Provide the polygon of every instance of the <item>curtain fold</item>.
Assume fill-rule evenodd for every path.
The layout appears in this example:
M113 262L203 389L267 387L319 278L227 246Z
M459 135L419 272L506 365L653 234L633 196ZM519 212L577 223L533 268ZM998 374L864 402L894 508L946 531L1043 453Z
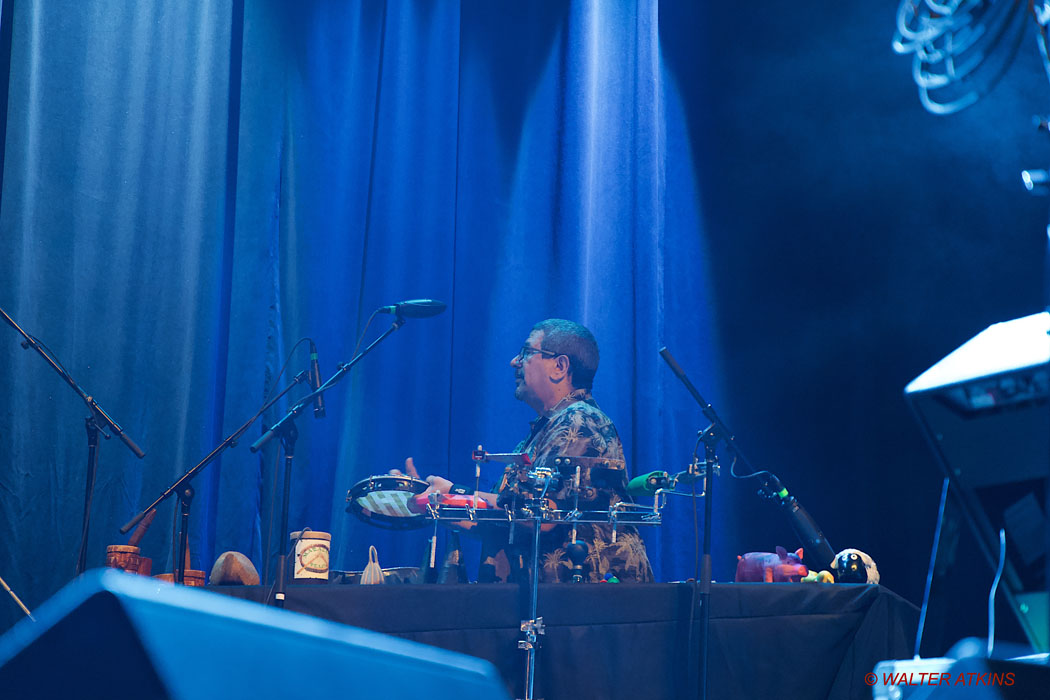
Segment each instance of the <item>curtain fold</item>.
M701 414L656 354L665 344L717 399L715 338L706 331L711 317L695 177L680 104L659 52L659 4L550 1L507 7L481 2L204 2L64 7L22 0L15 5L0 244L0 305L51 348L149 454L140 462L113 440L103 445L88 564L101 566L106 544L124 542L117 529L308 365L304 336L315 340L324 377L348 360L374 308L425 296L450 302L446 314L407 322L326 395L327 418L315 420L309 407L298 420L288 525L333 532L333 568L361 570L374 543L384 566L417 565L429 530L391 534L363 524L344 512L346 489L413 456L422 471L472 483L471 448L510 451L527 428L530 409L514 400L510 360L535 322L551 316L577 319L595 332L603 354L594 395L621 431L632 472L685 468ZM25 355L10 332L0 349L5 424L0 475L0 573L36 605L73 576L83 495L83 408L38 359ZM254 455L247 447L307 389L297 387L198 479L191 531L193 566L206 569L221 551L241 550L264 570L288 534L278 532L282 479L278 439ZM688 506L674 502L665 512L671 525L645 533L658 575L668 581L692 575L692 524ZM171 509L167 503L143 544L157 571L168 569ZM46 531L55 566L28 563L29 532ZM389 326L392 317L380 315L368 328L366 344ZM483 489L502 471L485 465Z
M231 3L63 5L21 1L14 7L4 182L0 212L0 257L7 262L0 278L0 303L26 330L47 344L76 379L148 453L140 462L118 440L103 440L95 492L88 563L100 566L107 544L122 542L117 528L209 449L220 408L212 403L214 384L225 380L215 352L226 329L218 329L223 295L224 201ZM38 604L74 575L86 476L85 406L40 359L22 351L12 330L6 329L0 374L8 439L3 440L0 475L0 566L6 579L26 593L27 603ZM145 543L161 570L167 555L169 509L162 514Z

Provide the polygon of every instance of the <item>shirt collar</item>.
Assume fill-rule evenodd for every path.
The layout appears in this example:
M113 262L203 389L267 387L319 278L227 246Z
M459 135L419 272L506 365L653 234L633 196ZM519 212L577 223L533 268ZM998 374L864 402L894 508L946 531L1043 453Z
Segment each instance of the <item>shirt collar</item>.
M549 410L542 415L549 419L568 406L579 401L584 401L590 399L590 394L589 390L580 388L573 391L565 396Z

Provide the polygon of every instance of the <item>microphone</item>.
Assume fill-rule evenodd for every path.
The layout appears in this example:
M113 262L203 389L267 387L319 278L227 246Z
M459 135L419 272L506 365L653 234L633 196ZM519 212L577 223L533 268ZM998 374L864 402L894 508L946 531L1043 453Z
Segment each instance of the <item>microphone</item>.
M766 471L764 476L757 477L762 481L761 494L776 500L785 510L792 528L801 542L806 553L806 559L811 562L820 562L819 567L811 568L829 568L836 555L834 550L812 517L788 491L774 474Z
M638 476L630 480L627 486L627 491L630 496L635 497L641 497L653 494L659 489L669 486L669 476L667 471L654 471L647 474Z
M315 392L321 387L321 378L316 345L312 339L310 341L310 365L309 372L311 389ZM313 410L315 419L324 418L326 413L324 402L323 394L318 394L314 399L314 408Z
M444 302L428 299L414 299L401 302L393 305L380 307L377 312L382 313L393 314L400 317L415 318L424 318L434 316L443 312L447 306Z

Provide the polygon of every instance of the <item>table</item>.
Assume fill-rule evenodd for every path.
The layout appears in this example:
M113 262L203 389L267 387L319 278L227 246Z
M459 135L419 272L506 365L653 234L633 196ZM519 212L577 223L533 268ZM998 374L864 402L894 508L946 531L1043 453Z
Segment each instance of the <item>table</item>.
M874 585L731 583L712 586L709 673L709 697L871 699L871 691L863 677L880 660L911 657L918 616L918 608L883 587ZM538 657L536 697L548 700L681 698L691 696L689 680L699 628L699 599L691 584L541 584L538 608L547 629ZM512 697L522 697L526 653L517 649L525 590L511 584L465 585L288 585L287 609L484 658L493 663L503 676ZM265 600L265 587L213 587L209 590L257 602ZM690 604L693 608L693 650L690 654Z

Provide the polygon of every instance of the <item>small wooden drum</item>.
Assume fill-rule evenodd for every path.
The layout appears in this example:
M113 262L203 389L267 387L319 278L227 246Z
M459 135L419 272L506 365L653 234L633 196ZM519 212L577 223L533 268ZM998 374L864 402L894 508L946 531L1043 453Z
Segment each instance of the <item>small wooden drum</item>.
M205 572L201 570L196 570L186 569L183 573L185 585L195 587L201 587L205 586ZM155 579L171 583L174 582L174 573L165 573L154 576Z
M413 529L425 526L428 521L424 511L418 513L410 504L411 499L425 491L428 486L427 482L403 475L380 475L361 480L348 491L346 512L352 513L364 522L386 529L397 530Z
M107 545L106 562L106 567L118 569L128 573L137 574L139 571L141 561L140 550L139 546L121 545Z

